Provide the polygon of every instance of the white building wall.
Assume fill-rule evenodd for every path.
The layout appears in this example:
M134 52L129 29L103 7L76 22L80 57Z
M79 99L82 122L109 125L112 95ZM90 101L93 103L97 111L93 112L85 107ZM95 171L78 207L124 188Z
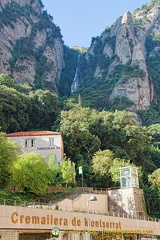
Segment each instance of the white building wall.
M37 135L18 136L10 137L10 139L16 143L18 145L19 145L23 153L24 152L34 152L41 153L39 154L47 159L48 155L51 154L55 154L57 163L61 163L64 156L64 151L63 142L61 134L56 134L52 135L48 134L50 135L41 135L35 136ZM26 146L26 140L31 140L34 139L35 141L35 146ZM50 143L49 139L50 139L53 138L54 140L54 145L50 147Z

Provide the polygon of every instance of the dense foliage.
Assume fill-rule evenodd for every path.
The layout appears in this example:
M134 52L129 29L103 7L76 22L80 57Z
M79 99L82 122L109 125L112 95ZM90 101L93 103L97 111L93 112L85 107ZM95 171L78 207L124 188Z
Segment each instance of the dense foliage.
M47 164L44 159L45 158L41 156L37 153L33 152L29 153L24 153L18 156L11 170L12 171L11 184L13 186L19 187L22 191L27 192L33 192L37 194L41 194L45 192L45 190L48 185Z
M5 187L8 183L10 181L11 175L11 168L14 163L15 160L18 154L18 147L11 141L5 137L5 134L1 133L0 134L0 183L1 189Z
M145 129L136 125L132 119L132 115L128 114L129 113L119 111L111 112L104 111L100 112L90 108L83 108L80 102L77 104L69 103L71 109L61 112L60 126L60 130L63 134L64 139L66 148L65 151L68 157L72 159L76 162L80 160L84 160L90 163L91 158L96 151L100 149L102 150L109 149L114 152L116 157L125 158L123 159L130 160L137 165L140 165L144 167L144 169L148 169L152 170L156 166L151 162L150 151L150 139L147 135Z
M115 158L115 154L110 150L106 149L108 150L100 150L93 155L92 162L92 167L94 175L94 186L102 187L115 186L120 186L120 172L119 168L124 167L130 166L137 167L135 164L132 163L128 160L117 158ZM140 184L142 181L142 175L141 167L138 167L139 169L139 178ZM101 162L100 160L101 158Z
M28 97L24 94L23 94L12 88L7 87L4 85L0 85L0 120L1 130L7 132L13 132L22 129L26 129L26 128L29 123L30 103L30 101Z
M58 108L58 100L57 96L48 90L44 91L45 90L38 90L34 91L27 86L22 86L15 83L13 79L4 74L0 74L0 121L1 131L8 132L6 133L18 131L33 130L47 130L51 129L51 127L56 117L56 112Z

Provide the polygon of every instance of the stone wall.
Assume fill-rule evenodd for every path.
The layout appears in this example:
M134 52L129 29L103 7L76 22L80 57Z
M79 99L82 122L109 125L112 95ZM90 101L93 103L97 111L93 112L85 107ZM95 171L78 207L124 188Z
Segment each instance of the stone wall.
M0 240L19 240L19 235L17 230L0 230Z
M108 205L109 211L113 212L117 212L126 214L134 218L140 218L145 216L144 207L144 201L143 190L138 188L130 188L126 189L108 190L108 197L109 195L108 201Z

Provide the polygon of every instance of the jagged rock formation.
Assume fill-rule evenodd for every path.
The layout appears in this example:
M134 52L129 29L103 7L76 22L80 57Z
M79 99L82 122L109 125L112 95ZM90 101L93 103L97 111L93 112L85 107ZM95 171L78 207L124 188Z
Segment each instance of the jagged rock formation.
M124 79L125 75L122 75L112 92L110 98L111 99L115 98L117 96L123 96L129 98L133 103L134 101L134 108L141 109L145 109L149 108L151 100L151 91L146 64L145 55L145 48L142 42L138 40L135 33L134 28L132 17L130 12L126 12L123 17L120 28L116 36L116 44L115 53L119 58L121 63L124 65L131 61L131 65L136 65L136 68L140 68L143 72L143 76L137 77L139 76L128 77Z
M1 53L0 62L0 72L5 73L12 76L18 83L22 84L27 83L38 88L43 87L57 93L57 82L59 81L64 64L63 49L63 42L59 27L58 27L52 22L52 18L46 11L42 11L43 5L41 0L0 0L0 55Z
M110 102L114 102L114 99L122 99L126 101L126 109L133 110L145 110L149 108L151 103L155 98L155 87L153 72L148 66L148 62L152 58L157 58L160 51L160 1L154 0L152 2L142 6L142 8L136 10L133 16L129 11L125 13L123 17L118 18L116 22L109 28L108 28L102 33L100 37L94 38L93 37L91 45L87 52L81 56L78 67L79 77L76 81L76 85L81 89L81 93L86 92L86 87L88 87L90 91L99 91L99 94L104 96L106 103ZM127 98L129 101L127 104Z

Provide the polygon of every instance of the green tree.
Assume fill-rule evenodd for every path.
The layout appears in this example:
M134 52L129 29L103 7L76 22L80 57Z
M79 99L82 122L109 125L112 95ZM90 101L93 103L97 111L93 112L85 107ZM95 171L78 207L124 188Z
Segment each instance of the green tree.
M145 188L146 202L147 200L148 211L151 216L158 218L160 218L159 207L160 209L160 167L153 172L153 173L148 176L148 180L150 184L150 186L148 186Z
M151 135L152 139L151 139L154 146L158 148L159 148L160 144L160 124L156 123L158 124L153 124L149 126L148 126L147 130L148 128L148 133L150 137Z
M62 174L62 178L63 178L66 184L66 188L67 187L69 182L73 182L75 177L75 174L74 169L72 165L71 160L69 158L65 158L63 161L61 169Z
M0 74L0 124L2 131L7 132L11 132L28 130L34 129L39 130L45 129L49 130L51 127L57 116L58 104L58 97L54 94L48 90L44 91L43 90L31 91L31 88L28 86L22 86L15 83L15 81L5 74Z
M160 195L160 168L159 168L157 169L153 172L153 173L148 176L149 182L151 183L151 187L154 189L157 189L159 193L159 197Z
M0 109L0 122L1 130L5 132L9 132L22 131L26 129L28 125L29 121L30 107L30 100L28 96L19 92L15 89L8 87L4 85L0 85L0 104L1 102Z
M95 172L95 177L102 185L99 186L103 187L120 186L120 168L130 166L137 167L136 165L132 163L128 160L117 158L115 158L115 154L112 151L108 150L99 150L99 151L95 153L92 159L92 167L94 174ZM141 167L138 167L139 179L142 186L142 179L143 173Z
M160 166L160 124L156 123L158 124L153 124L149 126L146 128L147 130L148 135L151 140L151 145L150 149L151 153L151 158L152 160L155 164L158 169Z
M155 147L154 145L151 145L150 149L151 153L151 158L154 163L158 169L159 167L160 169L160 151L159 147Z
M9 138L6 138L5 134L1 132L0 135L0 184L1 188L7 187L6 186L9 182L11 175L11 168L15 161L16 161L18 154L19 150L15 143L9 140Z
M33 152L29 152L31 153L26 153L19 155L16 162L14 164L12 168L12 179L11 183L13 186L21 188L23 192L32 192L36 194L40 194L44 193L49 181L48 168L47 164L44 159L45 158L39 155L40 154Z
M6 74L0 74L0 85L4 85L10 88L16 89L17 91L25 94L28 94L32 89L28 84L22 85L16 84L15 80L11 78Z
M0 85L4 85L8 87L15 88L16 85L14 80L9 77L8 75L4 74L0 74Z
M100 150L99 151L95 153L92 159L92 164L93 172L100 174L102 176L106 175L109 171L109 169L112 164L114 157L114 153L109 150L103 150L105 151Z
M112 184L111 174L109 170L112 164L114 157L114 155L112 151L108 150L99 150L99 151L95 153L92 159L92 166L93 172L95 175L94 180L96 180L94 184L98 185L100 187L110 187Z
M61 112L60 121L60 128L59 130L63 133L63 137L65 144L65 152L68 158L74 159L75 164L76 163L81 160L85 160L89 163L91 158L93 154L94 153L99 150L100 146L100 141L97 136L96 136L89 131L89 126L90 124L93 120L96 115L96 111L89 108L83 108L81 105L80 99L78 104L75 104L71 101L69 101L69 106L67 107L71 108L67 111L63 111Z
M156 168L154 164L151 160L150 151L150 139L145 128L138 126L132 119L133 116L131 114L121 111L115 111L114 113L110 112L102 111L97 116L90 126L90 131L100 139L101 143L101 149L104 150L108 148L115 153L115 157L125 159L130 159L131 163L138 165L143 166L144 169L152 171Z
M32 108L32 110L30 116L30 128L35 129L44 129L48 130L51 129L51 125L52 125L56 118L56 112L58 108L58 97L54 94L48 90L45 91L41 90L37 90L34 92L30 92L30 97Z
M52 185L56 185L61 183L63 179L62 180L61 166L58 166L58 165L55 158L55 154L50 154L48 157L48 161L49 177L49 181L50 179L49 184Z

